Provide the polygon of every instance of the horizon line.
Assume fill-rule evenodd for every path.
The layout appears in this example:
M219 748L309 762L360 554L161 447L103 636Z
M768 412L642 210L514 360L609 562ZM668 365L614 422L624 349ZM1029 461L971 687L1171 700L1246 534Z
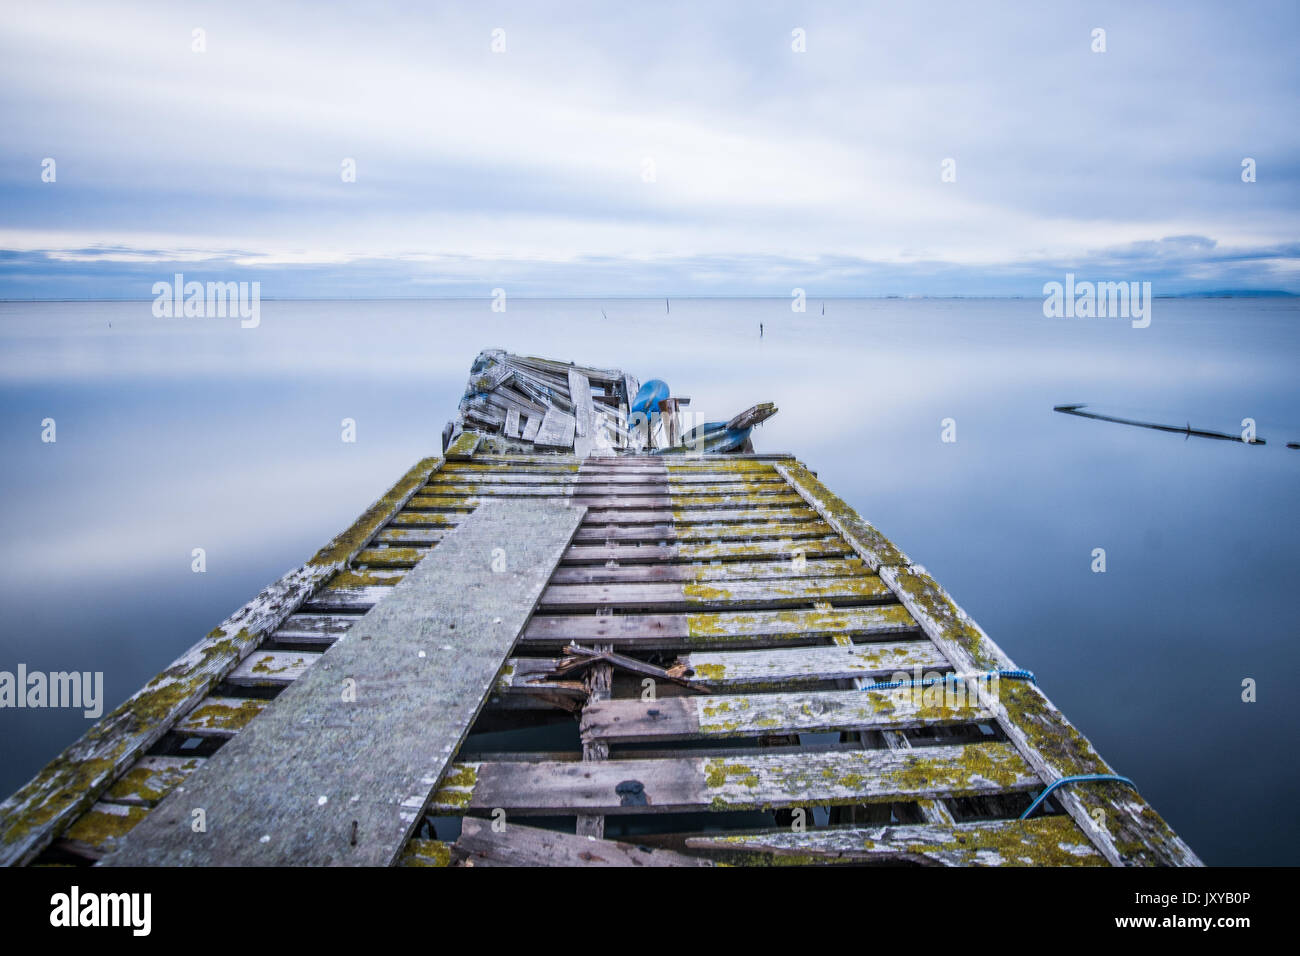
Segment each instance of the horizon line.
M559 300L620 301L639 301L715 299L790 300L790 295L770 294L660 294L626 295L561 294L549 295L510 294L510 298L531 301ZM991 299L1006 300L1026 300L1041 299L1042 295L938 294L903 293L899 294L827 295L805 295L806 300L814 301ZM359 301L491 301L494 297L489 293L474 295L383 296L265 296L261 301ZM1153 294L1152 298L1161 299L1209 298L1300 298L1300 293L1281 290L1230 289L1213 291ZM102 296L70 297L27 297L21 298L0 296L0 304L18 303L125 302L152 302L157 296L110 297Z

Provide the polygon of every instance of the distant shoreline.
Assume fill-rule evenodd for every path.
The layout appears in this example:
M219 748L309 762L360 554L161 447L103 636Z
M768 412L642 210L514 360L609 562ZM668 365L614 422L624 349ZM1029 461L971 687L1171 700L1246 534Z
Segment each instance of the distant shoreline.
M530 301L660 301L666 298L678 301L705 300L790 300L788 295L667 294L658 293L639 295L512 295L512 299ZM903 301L968 300L977 301L1000 300L1040 300L1042 295L949 295L893 294L889 295L838 295L808 296L817 301ZM263 296L263 301L308 302L425 301L474 301L490 299L490 295L464 295L460 296L322 296L318 297L294 296ZM1155 294L1153 298L1170 300L1183 299L1300 298L1300 294L1281 290L1246 290L1167 294ZM44 297L18 298L0 297L0 304L130 302L153 302L153 297L72 297L50 298Z

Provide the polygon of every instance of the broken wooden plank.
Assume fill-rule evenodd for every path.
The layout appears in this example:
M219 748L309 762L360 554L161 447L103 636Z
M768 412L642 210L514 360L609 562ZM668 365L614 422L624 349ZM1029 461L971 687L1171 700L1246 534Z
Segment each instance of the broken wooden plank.
M1107 863L1069 817L1057 816L1028 820L992 820L949 825L900 825L880 827L833 827L794 832L787 829L752 832L707 834L686 838L686 846L742 861L758 854L770 856L772 863L790 862L848 863L902 861L949 866L1103 866Z
M106 802L153 807L204 762L205 758L145 755L104 793L102 800Z
M492 392L510 380L515 373L511 365L505 362L501 362L489 366L481 372L470 377L468 386L479 392Z
M856 736L865 746L878 746L881 741L890 749L896 751L913 749L912 743L905 731L898 729L883 729L879 731L868 730L858 732ZM926 824L949 825L956 821L946 802L939 799L918 799L912 806ZM910 679L923 678L924 671L918 667L909 675L907 671L902 671L886 677L886 681L906 682ZM856 690L863 690L876 682L872 678L860 675L852 677L851 684ZM854 646L850 640L836 637L835 644L848 650ZM950 664L932 643L930 648L943 659L942 667L946 669ZM855 820L844 822L881 822L876 820Z
M571 400L574 408L575 428L575 436L590 437L594 434L595 426L594 419L595 413L593 407L590 383L586 375L575 369L569 369L567 373Z
M599 701L608 700L612 695L613 667L601 657L612 652L612 646L608 644L596 645L597 658L594 665L588 669L584 677L584 685L589 693L582 710ZM605 823L604 815L578 814L575 821L575 834L584 837L603 838ZM610 754L609 747L605 741L591 738L584 735L582 739L582 758L583 762L608 760ZM572 652L576 645L567 645L566 650Z
M425 839L412 839L406 844L398 864L405 867L448 867L452 865L451 852L451 845L442 841Z
M738 648L819 643L838 634L863 637L896 636L917 631L917 624L901 605L821 610L792 610L687 614L565 615L535 617L525 630L523 640L529 644L610 643L623 648L668 648L726 646Z
M630 699L593 702L583 712L580 731L586 736L621 743L759 736L777 734L894 729L964 723L991 718L990 712L964 697L958 701L930 700L919 689L877 691L860 690L787 693L767 693L676 697L650 701Z
M926 823L941 825L947 825L956 822L952 812L944 801L937 799L921 799L914 802L915 809ZM891 750L911 750L913 746L906 733L900 730L882 730L879 736ZM869 678L854 678L853 685L860 689L868 683Z
M216 864L279 865L389 865L397 858L427 800L484 703L551 573L581 520L582 511L560 503L485 502L298 680L288 686L268 709L198 769L179 791L164 799L118 851L103 862L117 865ZM191 807L205 808L208 830L195 834L188 825ZM281 785L287 768L292 768L292 788ZM454 665L442 648L453 647Z
M539 447L572 448L576 424L574 417L553 406L547 409L533 443Z
M742 430L746 428L751 428L767 420L777 413L778 409L773 403L767 402L753 406L739 413L727 422L726 427L730 430Z
M960 746L938 746L910 751L864 750L705 757L622 759L597 762L535 762L489 761L454 764L430 805L437 812L457 813L502 808L509 813L600 813L604 815L823 806L883 802L927 796L969 796L1034 789L1042 784L1013 746L1003 743L980 743Z
M416 527L449 529L455 527L464 516L464 513L457 512L424 510L426 509L418 508L409 508L394 516L388 527Z
M359 617L352 614L296 614L290 616L283 625L270 635L270 640L289 646L319 649L321 645L333 644L341 634L345 633Z
M285 686L299 677L322 655L306 651L255 651L228 675L225 682L234 686L262 687ZM377 587L367 590L371 605L379 595L372 592L387 592L388 588Z
M230 738L242 731L269 703L262 699L219 696L214 695L206 698L174 724L173 732L186 736Z
M706 687L694 683L679 673L640 660L616 653L607 645L599 645L595 648L587 648L571 643L565 647L566 657L556 662L556 670L566 674L580 667L603 664L646 677L685 687L702 693L707 691ZM609 695L598 696L593 692L588 703L609 699Z
M119 847L123 838L144 819L150 811L145 807L103 802L94 803L89 811L83 814L63 833L58 845L76 854L97 861Z
M654 849L629 843L530 827L507 821L498 833L490 822L467 816L462 822L461 835L454 845L455 852L465 858L467 865L548 867L555 866L665 867L677 866L704 867L713 865L710 860L664 849Z
M680 656L678 662L692 680L716 690L777 689L787 686L857 678L888 679L901 672L911 676L914 668L926 670L945 668L948 662L928 640L912 640L750 651L694 652Z

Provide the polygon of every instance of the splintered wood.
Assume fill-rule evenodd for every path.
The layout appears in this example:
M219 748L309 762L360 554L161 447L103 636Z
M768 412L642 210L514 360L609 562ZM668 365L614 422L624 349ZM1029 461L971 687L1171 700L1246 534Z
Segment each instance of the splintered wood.
M489 350L478 355L459 409L459 427L501 437L512 450L544 449L585 455L601 443L611 448L622 442L625 412L635 394L636 380L616 369L585 368L545 359Z

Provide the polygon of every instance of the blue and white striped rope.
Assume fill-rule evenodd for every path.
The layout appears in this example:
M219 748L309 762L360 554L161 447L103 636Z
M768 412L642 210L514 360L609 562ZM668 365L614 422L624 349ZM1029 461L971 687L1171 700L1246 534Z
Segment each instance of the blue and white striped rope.
M928 678L900 681L880 682L864 686L862 690L883 690L908 687L924 687L944 683L955 683L973 680L986 680L995 677L1009 679L1025 680L1036 684L1036 678L1032 671L1021 669L1001 669L965 675L953 673Z

